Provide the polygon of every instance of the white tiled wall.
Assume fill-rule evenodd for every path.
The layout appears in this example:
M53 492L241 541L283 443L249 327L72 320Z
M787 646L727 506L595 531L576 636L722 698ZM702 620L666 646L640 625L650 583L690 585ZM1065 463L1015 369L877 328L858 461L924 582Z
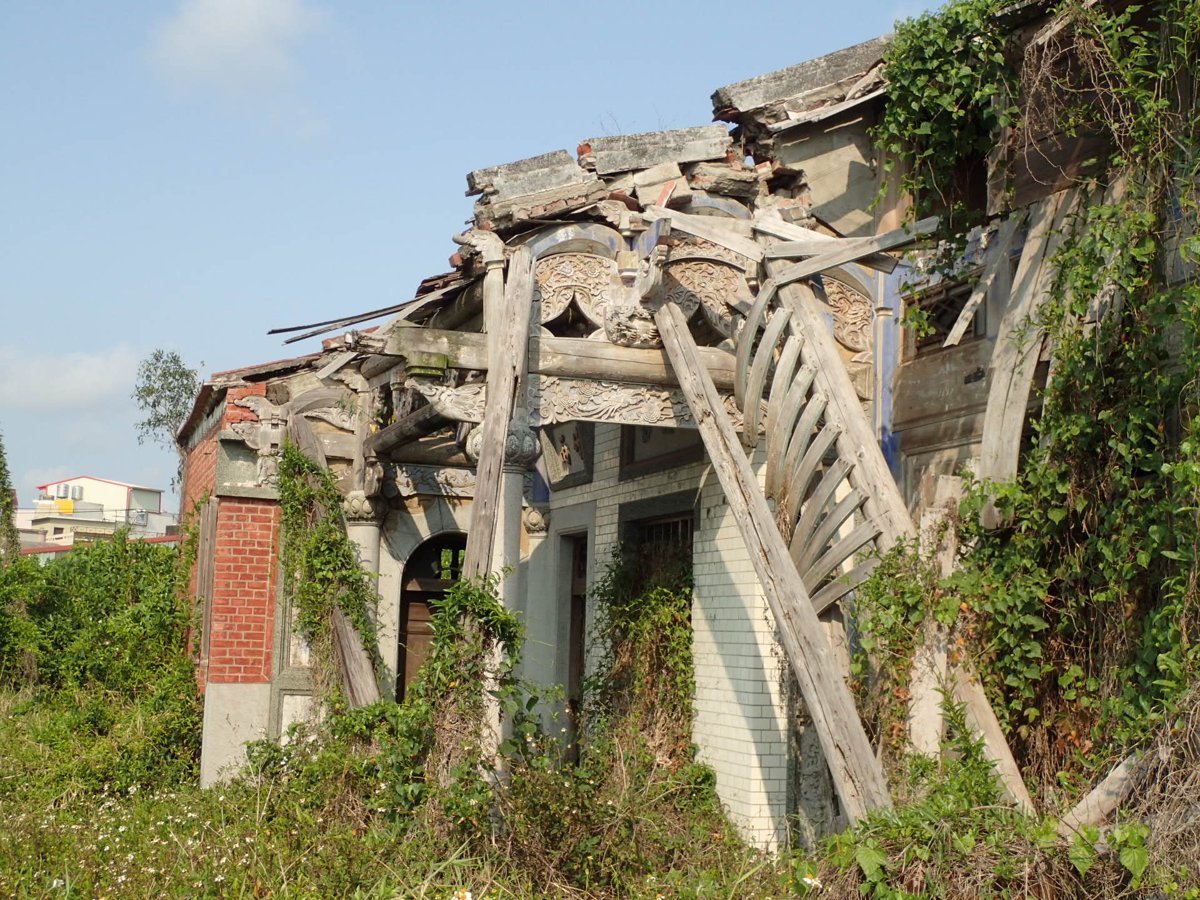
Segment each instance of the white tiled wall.
M704 462L623 481L619 479L620 426L596 425L593 482L553 494L551 510L551 534L556 533L554 509L594 503L594 523L589 535L595 577L601 573L619 537L619 515L622 504L692 490L699 499L694 546L695 601L693 606L694 654L696 667L695 736L701 759L716 771L719 794L731 816L747 838L767 848L785 840L788 787L788 715L783 658L775 637L773 621L733 518L711 467Z

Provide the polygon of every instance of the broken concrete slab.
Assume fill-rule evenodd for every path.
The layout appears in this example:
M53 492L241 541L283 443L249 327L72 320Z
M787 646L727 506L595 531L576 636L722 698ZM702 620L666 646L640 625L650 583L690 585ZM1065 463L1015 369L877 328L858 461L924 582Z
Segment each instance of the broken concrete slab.
M482 194L488 199L496 201L522 196L575 184L582 184L593 180L593 176L581 168L573 157L565 150L558 150L543 155L472 171L467 176L468 189L467 196Z
M733 145L727 127L720 123L690 128L605 137L588 138L579 144L580 163L594 167L596 174L603 175L649 168L661 163L672 162L678 164L723 158Z
M783 69L719 88L711 95L715 117L725 121L735 121L739 115L757 109L866 73L880 60L885 49L891 40L891 35L885 35L836 52Z

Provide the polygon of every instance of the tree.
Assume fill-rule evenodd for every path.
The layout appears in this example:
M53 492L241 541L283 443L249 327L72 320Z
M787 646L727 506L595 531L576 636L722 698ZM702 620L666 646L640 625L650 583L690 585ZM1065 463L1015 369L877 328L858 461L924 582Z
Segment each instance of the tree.
M15 494L11 482L2 435L0 433L0 565L5 564L18 556L20 547L19 537L15 523Z
M182 470L183 457L175 439L178 432L189 413L201 383L197 369L188 367L177 352L158 349L140 362L132 397L145 416L136 424L139 445L149 440L169 448L179 454L180 474ZM180 481L178 473L172 485Z

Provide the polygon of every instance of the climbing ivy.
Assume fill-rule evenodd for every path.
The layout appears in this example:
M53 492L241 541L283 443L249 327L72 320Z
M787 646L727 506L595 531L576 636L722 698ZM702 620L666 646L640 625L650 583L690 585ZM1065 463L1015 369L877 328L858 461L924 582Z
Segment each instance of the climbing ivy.
M913 198L918 216L940 214L940 237L958 238L976 222L966 204L962 165L981 159L994 144L999 127L1012 123L1016 111L1009 98L1015 95L1016 71L1006 34L992 21L1003 0L958 0L935 12L897 23L895 35L884 54L887 101L872 136L885 155L883 167L889 173L900 163L900 188Z
M310 644L316 661L315 672L323 688L335 695L331 676L334 669L331 617L335 608L342 611L361 636L362 642L378 668L379 661L373 613L378 598L369 577L360 566L357 547L347 536L342 508L342 498L331 473L304 455L296 445L288 443L282 449L279 466L279 490L282 532L280 557L284 593L295 615L294 627Z
M1063 25L1039 51L1024 54L1020 95L1038 107L999 111L981 86L1012 87L1011 51L995 44L988 3L964 0L902 26L889 56L889 104L879 136L909 167L906 186L918 194L944 184L953 163L982 150L1002 121L1019 129L1035 114L1104 135L1113 152L1102 183L1079 185L1090 193L1055 257L1053 290L1034 324L1048 335L1054 357L1019 473L1011 484L975 486L961 510L966 550L960 572L929 595L959 598L956 632L978 665L1032 784L1051 791L1142 743L1200 668L1197 548L1200 544L1200 397L1195 374L1200 366L1200 290L1194 277L1177 277L1200 256L1195 224L1200 204L1200 116L1193 96L1195 59L1200 58L1200 4L1167 0L1144 7L1067 3L1057 11ZM920 584L910 576L877 593L889 618L900 621L915 615L900 584ZM980 526L980 511L988 502L997 505L1005 522L998 530ZM963 122L966 133L955 139L947 122ZM924 103L947 105L940 118Z

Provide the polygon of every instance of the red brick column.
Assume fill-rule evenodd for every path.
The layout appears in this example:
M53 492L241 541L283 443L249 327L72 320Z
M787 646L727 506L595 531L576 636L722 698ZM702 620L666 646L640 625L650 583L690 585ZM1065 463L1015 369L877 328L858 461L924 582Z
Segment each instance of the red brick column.
M219 502L215 548L215 573L211 612L207 681L211 683L266 683L271 679L279 530L279 510L276 500L221 498Z

